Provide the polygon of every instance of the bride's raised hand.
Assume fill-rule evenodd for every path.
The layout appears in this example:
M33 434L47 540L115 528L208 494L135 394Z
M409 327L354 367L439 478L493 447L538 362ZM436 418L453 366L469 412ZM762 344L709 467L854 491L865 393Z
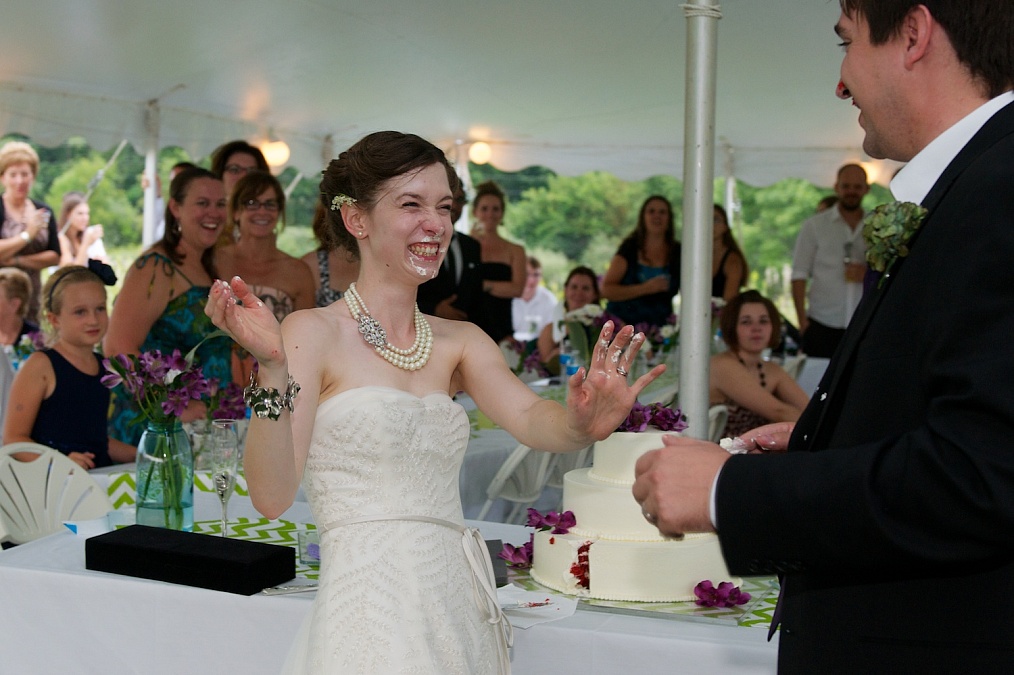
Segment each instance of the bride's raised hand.
M586 375L583 367L568 382L567 414L568 426L575 431L597 439L605 438L617 428L627 416L637 397L643 389L666 370L662 363L637 379L632 385L628 385L627 375L645 339L642 333L634 334L633 326L626 326L614 335L614 324L610 321L604 325L592 353L590 366Z
M216 326L224 331L242 347L256 358L259 363L266 365L285 361L280 324L272 313L241 278L237 276L229 283L218 279L213 283L205 309L206 314Z

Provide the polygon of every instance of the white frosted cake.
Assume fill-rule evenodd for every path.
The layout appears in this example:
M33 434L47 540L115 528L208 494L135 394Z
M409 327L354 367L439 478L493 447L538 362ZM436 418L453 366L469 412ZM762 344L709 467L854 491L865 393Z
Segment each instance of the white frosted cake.
M644 517L631 492L636 461L644 452L661 447L663 431L638 433L618 432L595 444L593 467L570 471L564 476L563 509L574 513L576 524L567 534L552 534L550 530L536 531L534 538L532 578L550 588L570 594L609 600L664 602L695 600L693 589L700 581L711 580L716 586L723 581L742 582L731 577L723 560L716 535L709 533L688 533L681 539L665 539Z

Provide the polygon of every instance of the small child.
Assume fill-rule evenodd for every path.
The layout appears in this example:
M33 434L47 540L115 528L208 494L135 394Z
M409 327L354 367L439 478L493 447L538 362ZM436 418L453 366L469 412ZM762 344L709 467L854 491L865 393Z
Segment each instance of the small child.
M108 321L105 285L115 284L115 275L108 265L90 259L88 267L72 266L60 268L50 276L42 292L43 308L56 340L50 348L33 353L22 363L11 387L3 435L4 444L23 441L34 441L58 450L87 470L135 459L136 448L110 438L107 428L110 392L100 381L104 373L96 347L107 333ZM24 453L16 459L30 460L38 456L32 453Z

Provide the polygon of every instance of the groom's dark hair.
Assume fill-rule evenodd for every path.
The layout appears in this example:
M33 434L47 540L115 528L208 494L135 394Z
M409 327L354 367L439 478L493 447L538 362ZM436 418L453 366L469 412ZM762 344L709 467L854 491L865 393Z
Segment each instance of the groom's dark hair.
M875 45L884 44L900 33L905 18L912 9L919 5L924 5L945 30L960 62L968 68L973 77L981 81L990 99L1014 87L1014 2L1010 0L839 0L842 12L851 18L862 17L869 26L871 42Z

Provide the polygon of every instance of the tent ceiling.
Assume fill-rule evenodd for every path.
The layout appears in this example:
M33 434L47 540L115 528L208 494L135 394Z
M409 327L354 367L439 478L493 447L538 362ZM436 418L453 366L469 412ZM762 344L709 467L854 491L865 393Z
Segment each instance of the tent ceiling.
M489 140L494 166L510 171L537 163L571 175L601 168L627 179L682 172L683 101L686 19L678 1L520 0L495 4L470 0L370 0L245 0L241 3L137 0L35 0L6 7L0 29L0 132L20 132L49 145L80 134L97 147L108 149L126 137L140 150L144 147L146 101L159 99L160 145L180 145L196 156L203 156L224 140L274 135L290 143L293 165L312 176L329 157L372 130L395 129L419 133L453 153L457 141ZM792 175L828 185L839 163L864 159L855 110L833 96L841 56L831 29L839 13L834 0L724 0L719 24L716 135L733 149L716 159L716 173L723 174L730 155L736 177L761 186Z

